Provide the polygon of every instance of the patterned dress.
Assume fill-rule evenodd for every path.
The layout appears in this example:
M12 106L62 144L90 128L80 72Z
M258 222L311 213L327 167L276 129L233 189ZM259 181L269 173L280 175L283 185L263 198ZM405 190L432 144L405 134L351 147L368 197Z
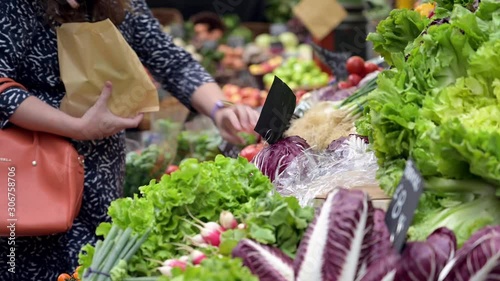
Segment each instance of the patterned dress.
M86 159L86 167L84 198L79 215L70 231L60 235L26 238L17 237L16 242L15 273L8 272L7 257L9 247L6 239L0 238L0 281L55 281L59 273L73 271L77 265L78 254L82 245L96 242L95 229L99 223L108 220L107 211L109 204L120 196L124 173L125 145L124 132L106 139L97 141L73 141L74 146ZM57 109L66 92L59 73L57 50L57 42L55 30L45 24L43 10L37 0L0 0L0 77L9 77L23 84L29 90L11 89L0 95L0 128L4 127L18 106L30 95L35 96ZM174 45L170 37L163 33L158 22L154 19L144 0L131 0L132 8L119 28L124 37L140 58L143 63L160 82L186 106L191 109L190 102L191 95L199 85L214 81L196 61L186 52Z

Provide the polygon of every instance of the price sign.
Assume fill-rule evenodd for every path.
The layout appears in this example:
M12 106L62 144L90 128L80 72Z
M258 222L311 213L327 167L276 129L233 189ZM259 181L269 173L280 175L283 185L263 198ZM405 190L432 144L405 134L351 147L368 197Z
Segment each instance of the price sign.
M270 144L275 143L282 138L283 133L288 129L296 106L296 97L292 90L281 80L276 76L270 89L262 110L258 121L254 130L265 140Z
M234 158L238 158L239 154L241 151L238 147L234 145L229 143L226 141L222 141L222 142L218 147L222 154L226 157Z
M336 77L338 82L340 80L345 80L349 74L346 67L346 61L350 58L352 54L348 52L333 52L329 50L323 48L313 43L311 44L313 49L322 62L326 64L332 71Z
M403 176L394 194L386 214L385 221L391 235L391 241L395 250L401 252L406 242L406 234L412 222L416 208L418 207L419 200L423 190L424 181L420 173L415 166L413 161L409 159L406 164Z

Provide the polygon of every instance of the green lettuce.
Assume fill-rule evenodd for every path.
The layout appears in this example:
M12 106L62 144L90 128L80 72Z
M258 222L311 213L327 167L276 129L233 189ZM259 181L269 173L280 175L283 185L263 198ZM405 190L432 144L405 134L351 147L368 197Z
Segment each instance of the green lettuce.
M378 159L380 168L377 173L379 184L388 195L392 195L402 175L407 159L412 158L426 181L425 191L420 200L409 235L410 240L422 240L438 227L446 226L455 232L460 244L478 229L491 224L500 224L500 201L495 195L500 195L500 99L500 2L493 0L483 0L477 9L471 8L469 1L440 1L441 7L441 20L435 20L424 28L423 32L408 43L404 51L397 51L390 53L392 68L379 75L376 89L370 93L362 118L356 122L358 132L369 137L371 147ZM399 29L386 24L384 32L389 34Z
M133 198L124 198L114 201L109 208L108 213L112 219L112 223L120 227L130 227L135 231L151 230L150 234L135 256L128 263L128 273L132 276L154 276L159 274L156 269L158 265L156 261L179 257L185 253L174 244L189 244L188 238L198 234L199 230L191 224L190 214L203 222L218 221L221 211L231 211L240 222L244 222L248 227L242 231L229 231L223 235L219 253L230 255L232 248L243 238L251 238L266 244L276 246L291 256L295 254L299 242L307 226L314 216L314 209L300 207L296 198L287 198L273 192L273 186L268 177L264 176L255 166L243 158L233 159L218 155L214 161L199 162L195 159L187 159L182 162L178 171L163 177L159 183L152 179L150 184L140 188L141 198L137 195ZM103 222L98 229L98 235L106 235L112 225ZM89 259L82 255L82 262Z
M367 40L372 42L375 50L385 59L387 63L392 65L392 53L403 53L409 43L413 41L424 29L429 22L427 18L422 16L418 12L410 10L394 10L390 12L389 17L379 23L376 29L376 32L368 34Z
M217 281L258 281L259 279L251 273L247 267L244 267L241 259L235 259L227 257L220 258L217 257L213 258L209 258L203 261L199 267L188 266L185 271L183 271L175 267L172 272L172 278L163 277L158 280L160 281L198 281L202 280Z
M492 186L478 180L467 180L461 181L436 178L431 178L426 181L426 189L428 192L424 193L419 202L419 206L414 218L414 222L408 232L409 241L419 241L424 240L436 229L442 227L446 227L453 230L457 238L457 243L460 247L472 234L488 225L496 225L500 224L500 199L495 196L495 188Z

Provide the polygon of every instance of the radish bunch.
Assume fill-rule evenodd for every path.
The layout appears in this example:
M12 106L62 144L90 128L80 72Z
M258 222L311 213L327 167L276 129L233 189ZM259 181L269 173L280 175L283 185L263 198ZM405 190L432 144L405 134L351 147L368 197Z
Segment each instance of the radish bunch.
M225 231L233 229L245 229L245 224L239 224L232 213L228 211L222 211L219 218L219 222L208 222L206 223L196 218L187 210L194 223L190 221L184 220L188 223L199 229L200 233L192 237L188 237L189 242L194 246L200 248L206 248L210 246L219 247L221 240L221 236ZM183 256L178 259L172 259L166 260L158 270L164 275L171 277L171 271L175 268L180 268L181 270L185 270L187 266L193 265L194 266L198 266L208 257L202 251L194 249L191 247L184 245L177 245L179 249L189 252L189 256Z

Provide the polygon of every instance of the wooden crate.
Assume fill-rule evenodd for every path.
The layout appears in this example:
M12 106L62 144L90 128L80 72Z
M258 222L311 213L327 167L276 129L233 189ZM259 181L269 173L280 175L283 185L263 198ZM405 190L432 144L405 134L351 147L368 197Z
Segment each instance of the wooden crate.
M374 185L359 187L350 188L352 189L361 190L367 193L370 197L375 208L380 208L386 211L388 207L390 202L390 198L382 191L378 185L374 184ZM324 194L326 195L317 196L315 201L314 206L317 207L321 206L324 201L326 200L327 194Z

